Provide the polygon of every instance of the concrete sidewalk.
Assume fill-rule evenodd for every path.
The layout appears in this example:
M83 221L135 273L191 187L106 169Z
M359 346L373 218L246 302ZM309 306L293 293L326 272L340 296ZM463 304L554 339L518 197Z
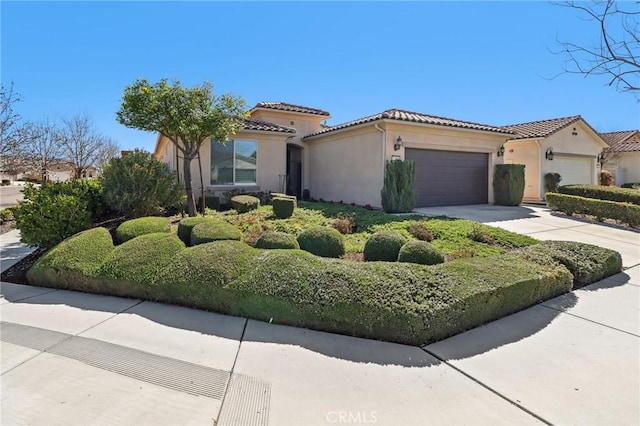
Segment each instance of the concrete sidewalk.
M1 424L138 424L269 425L364 424L413 425L436 424L640 424L640 265L608 279L424 348L367 340L243 319L151 302L12 284L0 283L1 357ZM612 235L602 230L610 244L624 246L638 234ZM625 262L638 261L631 249ZM544 220L558 219L536 212Z
M35 249L20 242L20 234L19 230L12 230L4 234L0 235L0 272L3 272L32 252Z

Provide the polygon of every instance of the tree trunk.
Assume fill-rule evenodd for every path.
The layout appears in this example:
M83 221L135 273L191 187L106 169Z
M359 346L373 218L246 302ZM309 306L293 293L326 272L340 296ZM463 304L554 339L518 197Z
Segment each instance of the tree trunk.
M187 209L188 215L192 217L197 215L196 206L195 200L193 192L191 170L191 162L194 158L194 155L188 155L185 153L183 160L183 172L184 176L185 190L187 197Z

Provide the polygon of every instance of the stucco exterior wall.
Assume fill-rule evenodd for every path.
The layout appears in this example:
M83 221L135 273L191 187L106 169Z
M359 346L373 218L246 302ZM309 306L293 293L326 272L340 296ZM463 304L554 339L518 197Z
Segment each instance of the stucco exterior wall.
M513 141L505 144L505 149L504 162L508 164L525 164L525 180L524 199L539 200L543 183L540 171L541 164L539 144L534 140L528 140L524 141Z
M306 142L310 160L310 174L309 187L311 197L328 201L351 203L362 205L370 204L375 207L381 207L380 196L380 191L382 187L383 174L382 133L378 132L372 125L362 129L353 129L337 134L326 135L321 138Z
M609 171L614 175L615 181L615 185L620 186L626 183L640 183L640 152L621 152L611 155L603 167L604 169Z

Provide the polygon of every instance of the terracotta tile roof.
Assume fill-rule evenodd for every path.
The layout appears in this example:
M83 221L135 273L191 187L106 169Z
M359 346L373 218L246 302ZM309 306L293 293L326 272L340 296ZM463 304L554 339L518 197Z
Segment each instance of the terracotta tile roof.
M260 102L253 108L262 108L278 110L283 111L295 112L308 114L326 116L330 116L330 113L326 111L320 109L291 104L282 102Z
M243 129L251 131L262 131L284 133L296 133L295 129L268 122L256 120L252 120L246 119L244 123Z
M402 110L396 109L390 109L383 112L337 125L328 127L312 134L306 136L302 139L318 135L323 134L342 129L380 120L391 120L443 126L461 128L479 130L508 134L513 133L509 130L493 126L441 117Z
M502 126L502 128L513 131L516 135L515 139L540 138L545 138L566 127L582 119L583 118L579 115L552 119Z
M640 131L636 130L632 130L628 131L620 131L616 132L600 133L601 136L610 147L606 151L617 152L636 152L640 151Z

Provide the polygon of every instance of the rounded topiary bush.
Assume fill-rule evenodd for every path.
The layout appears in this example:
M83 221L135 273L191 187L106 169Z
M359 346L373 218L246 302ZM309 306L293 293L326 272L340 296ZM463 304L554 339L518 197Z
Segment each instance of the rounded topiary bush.
M365 244L364 251L364 259L367 261L396 261L398 258L398 254L402 246L407 242L407 238L397 232L387 231L382 231L372 234Z
M345 252L343 237L338 231L332 228L324 227L314 227L304 231L298 236L297 240L301 249L316 255L324 257L330 257L337 258L343 255Z
M255 247L263 249L300 249L300 246L295 236L284 232L267 232L260 237L256 242Z
M240 230L234 226L226 222L220 221L207 221L202 223L201 223L194 226L191 232L190 245L192 246L222 240L241 240L242 234Z
M399 252L397 261L401 262L418 263L418 264L431 265L439 264L444 262L444 257L442 253L430 243L426 241L414 240L410 240L402 246Z
M171 233L171 223L169 218L161 217L143 217L126 221L119 225L116 231L116 238L118 242L123 243L136 237L147 234L156 233Z
M256 197L248 195L239 195L231 198L231 203L233 208L239 213L245 213L257 209L260 205L260 200Z
M201 223L214 222L219 222L219 219L212 217L207 217L200 216L196 217L191 217L183 218L179 223L177 233L178 237L186 244L189 245L191 240L191 233L193 228L197 225Z

